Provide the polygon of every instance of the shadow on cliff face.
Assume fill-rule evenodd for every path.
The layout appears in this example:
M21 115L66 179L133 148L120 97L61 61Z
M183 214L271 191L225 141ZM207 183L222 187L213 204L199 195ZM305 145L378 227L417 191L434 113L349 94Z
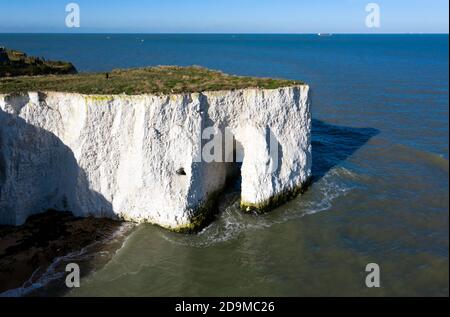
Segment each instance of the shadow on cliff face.
M313 182L317 182L331 170L341 162L345 160L368 142L373 137L379 134L379 130L372 128L357 128L333 125L316 119L312 119L312 153L313 161L312 166Z
M71 211L77 216L89 216L92 211L97 216L114 217L112 206L101 194L90 189L86 174L78 164L73 152L53 133L28 123L16 115L22 106L18 104L11 114L0 109L0 292L0 296L22 296L34 291L35 285L44 285L63 274L66 261L82 261L88 247L94 249L93 254L104 247L103 241L112 235L122 224L111 219L78 218L71 215ZM89 268L88 263L82 268ZM22 225L17 227L7 225ZM60 211L48 211L54 209Z
M85 172L78 164L72 151L53 133L28 123L23 119L15 115L10 114L0 109L0 224L8 224L12 225L23 224L29 216L51 209L65 210L69 209L77 216L89 216L90 211L102 216L114 216L112 206L101 194L91 190ZM86 210L88 206L96 207L96 209ZM83 197L83 204L80 204L80 197Z

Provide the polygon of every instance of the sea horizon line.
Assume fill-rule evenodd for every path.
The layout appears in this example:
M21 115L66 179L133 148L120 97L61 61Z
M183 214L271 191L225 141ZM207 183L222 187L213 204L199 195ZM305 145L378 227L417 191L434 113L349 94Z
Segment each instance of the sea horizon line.
M2 34L21 35L19 34L30 35L39 35L41 34L46 35L50 34L61 35L109 35L113 34L130 35L316 35L320 34L341 35L449 35L449 33L441 32L385 32L369 33L347 32L316 32L298 33L258 32L250 33L242 32L170 32L0 32L0 36Z

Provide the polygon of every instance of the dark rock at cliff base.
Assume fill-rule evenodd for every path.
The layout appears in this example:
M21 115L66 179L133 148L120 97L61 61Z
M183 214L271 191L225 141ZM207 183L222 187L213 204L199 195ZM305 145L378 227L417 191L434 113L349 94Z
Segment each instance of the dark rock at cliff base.
M96 242L104 242L108 237L112 237L121 224L120 222L108 219L84 218L78 218L67 212L48 211L46 213L30 217L24 225L18 227L6 226L0 226L0 293L23 286L33 276L38 279L39 274L43 274L55 259L80 250Z
M78 72L72 63L67 62L46 60L43 58L28 56L22 52L5 48L0 46L0 77L30 76L45 75L52 75L75 74Z

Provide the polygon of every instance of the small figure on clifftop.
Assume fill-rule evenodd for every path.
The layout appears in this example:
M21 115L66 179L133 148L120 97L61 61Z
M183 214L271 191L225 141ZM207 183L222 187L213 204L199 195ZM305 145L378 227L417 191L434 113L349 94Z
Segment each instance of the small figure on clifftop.
M0 46L0 63L7 62L9 62L9 58L5 48L6 47Z

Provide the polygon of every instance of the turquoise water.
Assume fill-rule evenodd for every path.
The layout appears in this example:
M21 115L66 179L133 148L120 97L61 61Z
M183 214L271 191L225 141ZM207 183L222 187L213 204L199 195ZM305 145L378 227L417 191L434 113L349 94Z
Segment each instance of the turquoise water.
M93 271L82 279L81 288L65 294L70 296L89 295L141 296L212 295L286 296L303 295L358 295L448 295L449 207L449 154L448 35L336 35L329 37L306 35L0 35L0 43L39 56L72 61L79 71L105 71L115 68L168 64L185 65L200 65L234 74L279 77L306 81L313 89L313 161L314 183L305 195L264 216L243 215L237 208L236 195L232 193L223 201L217 221L197 235L177 235L149 225L141 225L126 236L125 244L105 263L92 261ZM369 290L365 285L365 265L374 262L380 264L382 288Z

